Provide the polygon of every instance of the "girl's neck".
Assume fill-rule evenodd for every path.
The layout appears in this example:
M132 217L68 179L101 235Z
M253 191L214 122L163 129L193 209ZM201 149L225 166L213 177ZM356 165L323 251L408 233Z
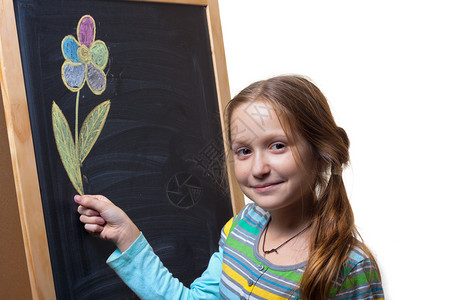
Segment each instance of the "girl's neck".
M260 239L258 245L258 250L259 254L272 263L281 266L295 265L308 260L309 254L309 244L311 231L309 226L313 218L313 201L300 201L300 205L290 205L286 207L270 211L271 218ZM276 251L269 251L272 249L276 249Z
M269 211L271 216L271 221L270 223L271 231L276 232L281 235L289 235L308 225L312 221L313 217L313 200L309 201L302 201L299 205L291 206L275 210Z

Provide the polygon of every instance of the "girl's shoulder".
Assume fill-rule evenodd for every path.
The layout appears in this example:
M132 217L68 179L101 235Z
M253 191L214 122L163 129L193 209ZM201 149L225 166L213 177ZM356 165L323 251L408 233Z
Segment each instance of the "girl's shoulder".
M347 263L352 266L354 266L363 262L373 260L372 256L365 250L365 247L358 243L358 244L352 247L349 252L346 263Z
M374 299L382 299L384 298L380 274L377 264L374 258L367 249L365 245L359 242L357 245L353 246L349 253L341 271L337 284L338 288L331 293L337 299L341 299L341 295L347 297L351 294L364 292L365 295L372 294Z
M241 222L247 223L254 227L261 229L266 222L269 218L269 213L258 206L254 203L249 203L244 206L238 214L230 219L223 228L222 232L222 236L226 239L231 231Z
M256 223L265 222L267 221L270 215L269 212L266 211L261 208L255 203L250 203L245 205L243 209L240 211L236 217L236 221L239 221L243 219L250 219Z
M347 259L344 263L343 274L345 278L360 276L379 279L379 273L378 266L375 259L366 246L363 243L359 242L352 247L348 253Z

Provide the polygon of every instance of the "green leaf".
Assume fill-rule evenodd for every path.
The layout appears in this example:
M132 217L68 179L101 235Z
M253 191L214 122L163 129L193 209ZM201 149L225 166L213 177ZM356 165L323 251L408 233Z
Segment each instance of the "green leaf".
M70 180L77 191L80 195L83 195L83 186L81 176L80 164L78 158L73 139L67 120L58 106L55 102L53 102L52 109L52 121L54 134L57 147L61 160Z
M78 145L79 147L80 162L82 163L89 153L97 140L102 130L109 112L110 106L110 100L107 100L94 108L89 114L86 118L81 128Z

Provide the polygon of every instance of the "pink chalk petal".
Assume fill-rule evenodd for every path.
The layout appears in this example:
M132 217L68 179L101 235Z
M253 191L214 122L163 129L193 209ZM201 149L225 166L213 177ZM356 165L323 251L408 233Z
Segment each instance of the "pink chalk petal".
M80 19L77 32L78 34L78 38L79 42L89 48L93 41L94 41L95 35L95 24L94 20L91 16L87 15L85 15Z

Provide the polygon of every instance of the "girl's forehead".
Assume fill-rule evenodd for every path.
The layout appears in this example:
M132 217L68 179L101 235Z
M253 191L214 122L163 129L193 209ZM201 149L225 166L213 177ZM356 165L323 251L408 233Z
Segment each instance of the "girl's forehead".
M230 131L232 142L243 139L248 141L261 137L271 135L285 135L284 129L280 123L279 119L273 108L269 103L261 101L255 101L253 102L243 103L234 109L231 115L230 122Z
M283 118L283 114L277 111L271 103L264 99L262 100L249 101L240 104L232 111L229 122L230 143L239 143L241 140L246 141L252 141L257 138L262 136L269 137L280 137L285 136L290 142L297 143L304 145L309 144L306 140L301 132L296 126L296 120L291 120L287 117Z
M231 115L230 121L234 122L237 120L241 120L245 119L245 120L260 126L264 126L267 122L273 119L278 119L277 113L275 111L272 105L266 101L260 100L251 101L242 103L237 106L233 111Z

